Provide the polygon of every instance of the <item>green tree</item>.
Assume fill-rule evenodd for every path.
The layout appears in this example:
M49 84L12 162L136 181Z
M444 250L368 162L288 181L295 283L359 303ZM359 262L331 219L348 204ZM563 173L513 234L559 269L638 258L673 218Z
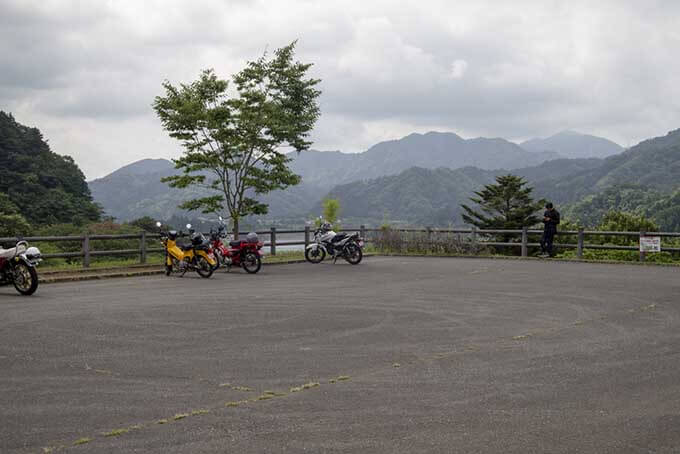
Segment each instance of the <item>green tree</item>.
M319 115L317 100L320 91L315 88L319 81L306 76L311 65L294 61L295 42L275 51L271 58L266 54L257 60L247 63L245 68L232 77L233 88L230 92L230 81L218 79L213 70L204 70L197 81L177 87L166 81L163 85L165 96L156 97L153 106L170 136L180 141L185 149L183 156L173 162L182 174L162 179L172 187L181 188L196 186L210 189L215 194L186 201L179 207L190 210L200 210L205 213L218 212L226 208L233 222L234 236L238 235L239 221L243 216L267 214L268 206L254 198L258 195L297 184L301 179L288 168L291 158L282 151L285 146L299 152L308 149L312 142L307 139Z
M340 210L340 203L338 199L331 198L327 198L322 201L323 209L323 216L325 220L333 225L337 222Z
M129 225L133 226L145 231L154 233L158 232L158 228L156 225L157 220L149 216L143 216L143 217L130 221Z
M27 235L30 230L30 225L20 213L19 209L13 204L8 195L0 192L0 237L23 236Z
M460 205L464 212L462 216L465 222L482 229L519 229L526 226L532 226L540 222L541 218L536 215L537 211L541 210L545 202L544 200L534 201L531 195L533 188L528 186L526 181L521 177L513 175L496 176L496 183L485 185L481 191L474 191L475 196L469 199L479 207L478 211L465 204Z
M15 207L19 208L20 212L14 212L35 226L60 222L84 223L100 219L101 210L92 200L88 186L84 176L71 157L54 154L38 129L25 126L17 122L11 114L0 111L0 193L5 194Z

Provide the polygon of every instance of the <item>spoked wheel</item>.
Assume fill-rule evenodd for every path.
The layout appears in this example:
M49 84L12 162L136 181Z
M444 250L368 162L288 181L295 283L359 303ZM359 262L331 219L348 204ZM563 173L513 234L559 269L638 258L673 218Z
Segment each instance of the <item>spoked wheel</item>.
M14 286L19 293L23 295L31 295L37 290L38 284L38 276L35 268L28 265L22 262L18 262L14 267L14 277L13 282Z
M317 264L324 260L326 254L325 250L320 247L305 249L305 259L311 263Z
M223 259L222 253L218 250L214 250L214 252L216 264L214 267L214 270L216 270L222 266L224 258Z
M261 258L257 254L253 253L247 253L244 258L242 262L242 266L248 273L253 274L257 273L261 267Z
M208 261L204 256L198 256L197 259L197 263L196 270L199 275L204 278L210 278L213 273L215 269Z
M345 258L350 264L355 265L360 263L363 257L363 253L360 247L355 244L349 244L346 249Z

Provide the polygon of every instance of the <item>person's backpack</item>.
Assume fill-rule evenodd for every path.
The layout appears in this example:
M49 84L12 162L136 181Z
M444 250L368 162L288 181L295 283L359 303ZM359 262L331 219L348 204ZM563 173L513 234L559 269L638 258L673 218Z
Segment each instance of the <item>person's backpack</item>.
M554 213L551 217L554 221L555 226L560 224L560 213L556 210L554 210Z

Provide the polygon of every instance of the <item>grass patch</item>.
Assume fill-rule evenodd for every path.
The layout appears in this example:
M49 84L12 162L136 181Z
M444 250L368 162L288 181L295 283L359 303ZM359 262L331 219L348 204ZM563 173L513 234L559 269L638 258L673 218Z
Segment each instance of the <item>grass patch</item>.
M176 414L173 419L176 420L180 420L185 418L189 416L189 414L187 413L178 413L180 414Z
M294 387L290 388L290 391L291 393L300 392L303 390L303 387L299 386L300 387Z
M396 362L394 363L393 363L392 367L395 368L400 368L401 366L401 364Z
M332 378L328 380L329 384L334 384L336 383L336 379Z
M246 404L249 402L246 400L243 400L239 401L233 401L227 402L225 403L225 407L237 407L244 404Z
M55 448L51 447L43 447L42 449L42 453L45 454L49 454L53 452Z
M347 375L342 375L336 378L338 379L336 380L341 381L347 381L351 379L351 377Z
M250 392L254 391L254 389L246 386L233 386L230 388L237 391L246 392Z
M166 418L162 419L161 419L157 421L157 424L167 424L169 422L168 419L164 419Z
M523 334L525 335L521 335L513 336L512 339L517 341L526 340L530 338L531 336L531 334Z
M74 442L73 445L75 446L89 443L90 442L94 439L92 438L86 437L82 437Z
M275 397L274 395L270 394L263 394L259 396L255 399L259 401L271 399Z
M321 385L317 382L310 382L303 385L302 384L302 389L307 390L316 387L320 386Z
M200 409L196 410L193 410L191 413L192 416L196 416L210 413L210 410L206 409Z
M110 431L102 434L106 437L114 437L122 435L129 432L130 428L118 428L120 429L115 429Z

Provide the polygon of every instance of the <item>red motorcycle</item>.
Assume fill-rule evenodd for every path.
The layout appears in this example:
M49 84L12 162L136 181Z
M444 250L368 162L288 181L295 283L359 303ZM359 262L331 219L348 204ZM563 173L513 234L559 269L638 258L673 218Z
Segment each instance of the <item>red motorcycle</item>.
M228 238L224 226L220 225L216 231L210 230L210 235L212 251L216 258L217 264L216 269L222 266L226 266L229 271L232 266L242 267L247 272L253 274L258 272L261 267L262 251L263 243L259 241L256 233L252 232L247 235L246 238L234 241L228 241L228 248L222 240Z

